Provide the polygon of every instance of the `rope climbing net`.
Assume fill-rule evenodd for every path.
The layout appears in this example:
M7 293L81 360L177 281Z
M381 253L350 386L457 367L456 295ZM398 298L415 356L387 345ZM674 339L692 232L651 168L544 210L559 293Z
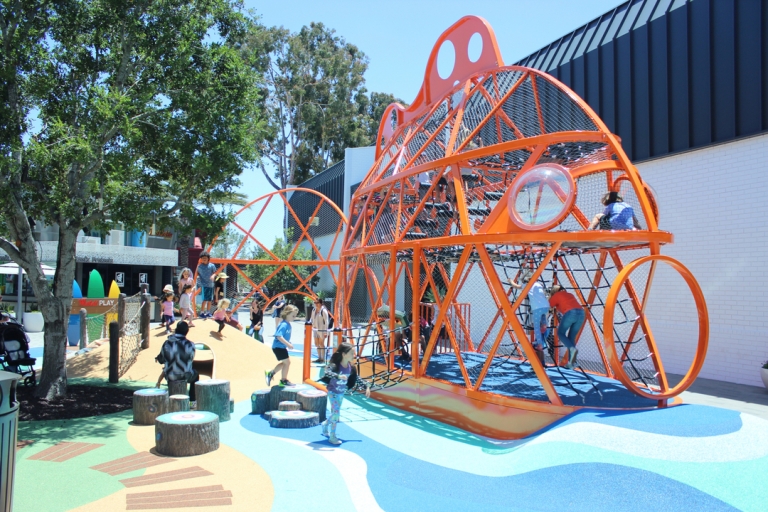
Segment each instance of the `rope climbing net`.
M124 315L125 321L120 331L120 360L118 370L118 376L121 377L126 373L135 362L141 349L142 341L140 331L140 323L141 309L149 306L146 302L142 304L140 293L125 299L125 308Z

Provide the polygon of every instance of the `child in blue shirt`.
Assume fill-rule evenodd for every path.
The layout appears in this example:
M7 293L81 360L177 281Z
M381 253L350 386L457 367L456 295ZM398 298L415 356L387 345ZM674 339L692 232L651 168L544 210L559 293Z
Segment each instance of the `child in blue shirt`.
M281 372L280 386L287 386L294 385L288 379L288 371L290 367L290 362L288 350L293 350L294 346L290 343L291 331L291 322L295 319L298 313L298 308L292 305L288 305L283 308L281 315L282 321L278 326L274 336L275 338L272 346L272 350L278 360L278 363L273 370L266 372L266 380L267 386L270 386L273 378L279 369Z

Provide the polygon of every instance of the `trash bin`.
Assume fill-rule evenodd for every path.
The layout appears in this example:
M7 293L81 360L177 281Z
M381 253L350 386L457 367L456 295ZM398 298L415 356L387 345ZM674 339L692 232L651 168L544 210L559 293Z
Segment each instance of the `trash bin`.
M18 424L18 415L19 403L16 398L16 391L17 381L21 379L20 375L0 370L0 495L0 512L8 512L12 511L15 470L15 461Z

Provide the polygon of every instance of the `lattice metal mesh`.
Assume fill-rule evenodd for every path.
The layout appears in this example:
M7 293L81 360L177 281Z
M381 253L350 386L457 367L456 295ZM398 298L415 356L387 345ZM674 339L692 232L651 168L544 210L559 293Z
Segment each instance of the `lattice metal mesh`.
M537 77L536 83L542 115L547 133L578 130L597 131L597 127L594 123L577 104L555 85L544 79Z

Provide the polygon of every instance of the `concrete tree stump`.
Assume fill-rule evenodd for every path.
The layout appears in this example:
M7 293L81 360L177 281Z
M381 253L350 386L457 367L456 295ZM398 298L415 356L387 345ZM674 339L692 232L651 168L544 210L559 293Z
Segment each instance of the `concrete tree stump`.
M221 422L230 420L230 382L225 380L213 379L195 382L195 391L198 411L208 411L218 415Z
M184 380L176 380L172 381L168 381L168 389L169 395L188 395L188 391L187 382Z
M313 388L299 393L298 392L297 399L303 410L318 413L320 421L325 421L326 417L327 403L327 393L317 389Z
M279 411L296 411L301 410L301 406L299 402L295 401L283 401L279 403L278 408Z
M165 389L151 388L134 391L133 397L133 420L134 424L145 425L153 425L157 417L168 412L168 393Z
M156 449L158 453L169 456L193 456L210 452L219 449L219 417L214 413L203 411L201 412L184 412L164 414L155 419L155 427Z
M278 410L280 401L297 401L297 394L300 392L315 388L306 384L297 384L292 386L273 386L271 389L269 410Z
M270 426L274 428L308 428L316 426L319 424L319 418L317 413L298 410L296 411L281 411L272 411L269 420Z
M252 408L252 414L260 415L263 414L269 410L270 398L271 389L263 389L254 392L251 396Z
M178 412L185 412L190 410L190 403L189 396L182 394L174 394L169 397L169 413Z

